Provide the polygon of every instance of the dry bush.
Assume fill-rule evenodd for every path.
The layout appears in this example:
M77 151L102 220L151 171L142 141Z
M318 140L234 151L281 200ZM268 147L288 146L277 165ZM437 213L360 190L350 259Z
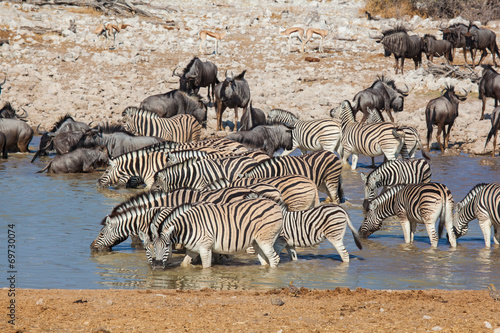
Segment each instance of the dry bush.
M383 18L394 18L399 19L406 15L412 16L416 14L420 14L417 9L414 3L414 0L367 0L365 6L362 10L368 12L373 16L377 15Z

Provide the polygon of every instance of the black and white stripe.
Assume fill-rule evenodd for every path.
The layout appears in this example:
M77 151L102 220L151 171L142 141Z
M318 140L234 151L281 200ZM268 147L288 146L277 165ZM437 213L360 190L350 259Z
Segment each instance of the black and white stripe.
M397 216L400 220L404 235L405 242L409 243L413 242L415 232L417 223L424 223L430 238L431 247L437 247L438 241L444 226L446 229L451 246L456 248L456 239L453 229L453 198L449 189L443 184L430 182L418 184L398 185L389 188L369 203L369 207L364 220L359 229L359 235L365 238L381 228L383 220L391 216ZM435 226L438 219L440 219L438 233L436 233Z
M212 253L228 254L246 250L250 245L254 247L262 265L268 264L272 267L276 267L279 262L279 257L274 250L273 246L280 232L282 224L282 214L280 206L271 200L260 198L256 198L225 204L201 203L180 206L163 220L151 225L151 234L143 233L139 234L144 243L147 258L153 268L165 268L171 253L172 243L184 245L187 256L193 258L199 253L203 268L207 268L211 266Z
M124 127L131 132L137 135L150 136L158 137L168 141L178 142L182 143L185 142L196 141L200 139L201 131L201 126L194 116L187 114L182 114L167 118L160 118L156 113L132 107L128 107L123 112L125 123Z
M493 239L495 244L499 244L500 240L500 185L491 183L483 183L477 185L471 189L469 193L457 204L454 216L454 230L457 238L466 234L468 230L468 226L469 222L477 218L484 237L486 249L491 247L491 228L493 225L494 235Z
M354 228L347 212L341 206L330 204L326 204L306 210L293 212L289 211L283 206L283 224L281 233L274 246L275 250L279 254L286 245L292 260L297 260L297 255L295 251L295 247L308 247L316 245L322 242L326 239L333 245L339 254L343 262L349 262L349 255L343 243L343 240L347 225L352 233L356 244L359 249L362 249L358 234Z
M251 178L265 178L278 176L295 175L301 175L307 177L313 181L319 190L325 193L329 196L333 203L339 203L343 201L343 196L341 172L342 167L338 158L335 154L324 150L300 156L284 156L274 157L261 163L250 171L244 174L244 177Z

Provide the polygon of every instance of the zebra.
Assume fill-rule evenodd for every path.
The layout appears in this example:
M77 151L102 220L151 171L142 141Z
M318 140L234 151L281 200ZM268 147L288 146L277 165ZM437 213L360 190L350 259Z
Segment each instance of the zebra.
M267 124L271 125L275 124L282 123L293 126L296 122L300 120L299 118L292 113L286 110L280 109L272 109L268 114L267 120Z
M248 187L260 184L268 184L278 189L280 192L284 203L290 211L296 211L305 210L319 205L319 196L316 184L310 179L304 176L296 175L290 175L284 176L262 178L242 178L231 182L222 178L212 183L208 184L206 188L212 190L227 187Z
M482 183L474 186L466 196L457 204L454 216L454 232L457 238L463 236L467 233L469 222L477 218L484 237L486 249L491 247L491 228L493 224L494 233L493 242L498 245L500 240L500 185L491 183Z
M401 155L404 159L413 158L415 157L415 154L418 148L420 149L424 158L430 160L430 157L426 151L423 147L418 131L414 127L408 126L400 126L397 128L402 129L405 135L405 140L403 145L401 149ZM369 115L365 123L376 123L384 121L379 111L375 109L371 110L370 108L367 108ZM372 159L372 166L373 164L373 156Z
M412 184L405 185L401 184L390 187L369 203L369 207L364 220L360 227L358 232L361 237L365 238L381 228L383 219L396 215L400 220L404 235L405 243L412 243L413 241L417 223L424 223L430 239L431 246L436 248L444 226L447 231L449 241L452 247L456 247L456 239L453 229L453 198L449 189L444 185L439 183L429 182L430 183ZM440 221L437 235L435 225L439 217Z
M364 123L356 123L350 102L346 100L341 103L340 107L334 116L340 115L342 126L341 151L342 164L347 165L348 157L352 154L352 158L351 169L355 171L359 154L361 154L372 157L378 156L383 154L387 160L394 160L399 154L404 143L405 133L392 123L387 122L366 124Z
M380 187L385 187L400 184L410 184L427 183L431 181L431 171L430 166L425 159L414 159L400 160L385 161L374 170L367 174L365 173L359 173L364 183L364 203L363 205L366 211L367 209L368 202L373 200L377 195L377 189Z
M309 151L327 150L333 152L338 151L340 143L341 129L340 121L336 119L304 120L297 119L289 121L288 119L293 119L291 114L287 111L276 109L271 111L272 112L271 122L287 123L291 122L294 127L292 131L292 148L289 150L284 150L281 156L285 156L288 155L298 148L301 150L302 154L306 154Z
M132 133L137 135L158 137L168 141L180 142L181 143L200 140L201 126L194 116L187 114L181 114L168 118L160 118L156 113L133 107L128 107L123 111L124 121L125 123L124 128Z
M254 159L247 157L234 156L218 159L190 160L171 166L159 171L155 174L152 189L156 191L161 190L165 192L184 187L199 189L205 188L208 184L213 182L220 178L225 178L231 181L237 179L240 175L254 168L258 163Z
M128 181L130 186L137 185L144 182L149 189L154 181L154 177L157 171L164 169L169 163L169 155L162 152L152 152L150 153L146 150L137 150L123 154L115 158L109 159L109 165L102 176L98 179L97 186L101 188L113 185L117 187L122 187L127 185Z
M264 178L277 176L296 175L306 176L316 184L318 190L327 194L333 203L338 203L343 202L342 178L341 175L342 167L338 158L334 153L324 150L299 156L277 156L260 163L248 172L243 174L243 177L250 178Z
M203 140L181 143L167 141L149 146L142 149L150 151L170 152L184 150L201 150L210 153L215 151L229 155L237 155L241 154L248 153L248 149L243 145L237 142L223 138L211 138Z
M228 203L243 200L250 194L259 195L277 202L281 202L281 194L275 187L265 184L259 184L245 188L239 187L235 187L203 192L198 190L188 189L181 189L170 192L147 192L141 193L116 206L109 215L104 218L101 223L103 226L98 236L91 245L91 250L100 251L111 250L112 247L117 245L125 240L130 236L133 240L132 244L135 245L135 238L140 230L147 233L150 224L156 213L164 211L161 209L172 209L184 204L197 202Z
M281 232L274 246L275 251L279 254L283 249L286 246L292 260L297 260L297 255L294 247L308 247L316 245L328 239L338 252L343 262L349 262L349 255L343 243L346 227L349 226L354 238L356 244L359 249L362 249L358 234L354 228L348 214L342 207L332 204L326 204L306 210L293 212L289 211L282 204L283 224Z
M153 269L160 268L164 269L171 255L171 249L172 243L185 245L187 257L193 258L199 253L203 268L211 267L212 252L222 254L228 254L245 250L252 245L255 249L261 264L276 267L280 259L274 250L273 246L281 230L283 217L280 205L270 200L262 198L254 198L226 204L216 204L203 202L179 206L174 210L163 220L157 219L156 223L150 224L150 233L139 232L140 237L144 244L147 258Z

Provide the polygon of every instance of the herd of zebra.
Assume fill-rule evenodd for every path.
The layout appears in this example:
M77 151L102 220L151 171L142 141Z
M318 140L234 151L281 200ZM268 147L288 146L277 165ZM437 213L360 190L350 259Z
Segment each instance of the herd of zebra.
M330 111L332 118L320 120L300 120L288 111L272 109L267 118L268 123L286 124L288 136L280 136L276 147L286 149L281 156L271 156L256 148L251 137L239 142L225 138L211 138L200 140L200 126L187 115L177 116L182 122L167 130L170 139L110 159L108 167L98 181L98 187L120 186L135 187L145 183L147 189L118 205L102 221L102 228L90 247L92 251L107 251L128 238L144 246L148 261L153 268L166 268L174 250L179 247L187 252L181 265L190 265L198 256L203 267L209 267L223 255L244 251L256 253L262 265L278 266L280 253L285 247L292 260L297 260L296 247L308 247L318 244L326 239L331 242L344 262L349 262L349 255L343 243L347 226L351 230L356 245L362 249L360 238L365 238L381 228L383 219L396 215L401 222L405 243L411 243L418 223L424 224L429 234L431 246L436 247L445 227L451 247L457 247L457 238L466 234L469 221L477 218L483 232L486 248L491 246L491 229L493 225L495 245L500 241L500 184L479 184L472 189L453 211L454 200L450 191L444 184L431 182L431 169L426 159L415 158L415 151L422 146L418 134L412 127L402 127L389 122L380 122L375 113L364 123L356 122L350 102L345 101ZM353 155L351 168L355 171L358 154L374 157L384 155L387 160L367 175L361 174L365 189L365 218L357 231L342 204L345 200L342 185L342 171L349 155ZM147 111L129 107L124 112L127 129L139 134L156 136L165 128L161 123L148 121ZM288 154L297 147L303 152L299 157ZM318 190L329 197L320 205ZM276 140L271 132L259 132L269 136L264 142ZM439 218L438 231L434 228Z

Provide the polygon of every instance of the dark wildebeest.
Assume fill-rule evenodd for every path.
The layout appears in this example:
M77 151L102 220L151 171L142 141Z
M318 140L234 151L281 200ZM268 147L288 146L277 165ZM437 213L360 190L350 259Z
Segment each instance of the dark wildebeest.
M422 39L424 44L423 52L426 54L427 58L430 62L433 62L433 57L439 57L444 56L448 64L451 64L453 61L453 46L450 41L444 40L437 40L435 36L426 33Z
M497 66L495 55L497 55L500 59L500 54L499 49L496 43L496 34L492 31L488 29L483 28L479 28L476 26L471 24L468 29L467 33L465 35L466 45L466 49L469 50L471 55L473 68L475 68L474 60L476 55L477 49L482 51L481 57L478 63L479 66L482 61L487 55L486 49L489 49L492 55L493 62L496 68Z
M125 153L158 143L165 141L160 138L149 136L137 136L127 131L120 125L112 125L106 124L102 126L97 127L98 136L93 136L96 145L104 146L108 149L108 153L111 158L114 158Z
M465 101L467 97L467 93L464 95L457 95L454 90L454 86L450 85L441 91L442 96L431 100L427 105L425 112L427 127L427 147L430 152L430 142L433 130L433 125L438 125L438 130L436 136L439 145L442 152L448 148L448 144L450 132L455 120L458 116L458 107L460 101ZM441 142L440 137L442 131L443 133L444 146ZM445 125L448 125L447 130L445 130Z
M79 148L66 154L55 156L43 169L38 171L37 173L41 173L48 170L48 173L75 173L90 172L99 166L105 166L108 160L107 147L97 146L92 148Z
M401 26L399 26L394 29L388 30L383 32L383 37L377 40L377 43L381 43L384 47L384 55L387 57L393 54L395 59L395 71L398 75L398 69L401 69L401 74L404 74L404 58L413 59L416 69L422 64L423 40L417 35L409 36L405 28ZM401 66L399 66L399 59L401 59Z
M353 111L355 117L358 111L362 111L364 115L361 122L365 122L369 115L368 108L380 111L385 110L389 116L392 122L395 122L391 112L391 108L395 112L403 111L404 101L404 97L408 96L409 92L408 87L405 92L399 89L395 86L394 80L388 79L383 76L377 76L377 80L373 83L371 87L359 92L354 96L353 101L355 104Z
M29 152L28 146L32 139L34 132L32 128L23 121L15 119L0 119L0 132L3 132L6 137L6 147L7 151L14 152Z
M164 118L169 118L181 114L188 114L193 115L202 126L205 127L207 118L207 106L202 101L201 96L194 94L190 95L180 90L175 89L164 94L159 94L148 97L141 102L140 107L142 109L153 112Z
M483 65L482 77L478 84L479 94L478 98L482 100L482 110L480 120L484 120L484 113L486 105L486 98L490 97L494 98L494 106L497 107L500 100L500 75L489 65Z
M193 93L198 94L200 87L208 87L208 96L209 101L214 101L214 90L219 81L217 77L218 70L216 65L208 61L204 62L195 56L188 65L184 69L182 74L177 74L174 68L173 75L180 77L180 86L179 90L187 92L189 94ZM210 89L212 89L212 94L210 94Z
M248 131L240 131L236 133L227 134L226 138L243 144L248 148L256 148L261 149L267 153L271 158L279 148L287 150L291 150L293 145L292 134L293 127L281 124L277 125L264 125L258 126Z
M468 26L464 24L460 23L456 23L444 29L439 30L443 33L443 40L449 41L453 47L453 54L455 48L462 48L465 63L467 64L466 55L466 44L465 35L468 30Z
M244 108L244 114L247 110L250 99L250 89L248 83L244 77L246 70L236 76L227 76L227 71L225 80L218 84L215 89L217 121L217 131L222 130L222 115L226 108L230 108L234 109L234 131L237 131L238 111L238 107Z
M53 146L59 156L60 155L66 154L79 148L89 148L93 147L97 145L96 138L100 135L97 129L90 129L86 131L76 130L78 131L70 131L59 133L53 137Z
M25 118L27 118L28 114L23 108L23 114L21 114L17 113L17 111L13 109L12 105L8 102L6 102L0 111L0 118L8 118L12 119L16 118L20 120L26 121Z
M90 129L89 125L83 122L74 121L73 117L67 114L62 117L55 123L50 131L44 131L40 130L40 125L38 125L37 130L38 133L41 134L39 149L32 158L31 162L34 162L38 156L42 155L46 155L48 151L54 149L53 142L54 137L58 134L63 132L72 131L86 131Z
M491 121L492 127L487 137L487 138L484 149L485 150L487 145L490 140L493 135L494 137L493 144L492 157L496 156L495 155L495 152L497 140L498 132L500 128L500 107L496 107L493 111L491 115Z
M251 129L261 125L266 125L267 122L265 113L260 109L256 108L253 108L252 103L252 101L250 101L250 106L247 112L244 112L241 117L240 127L240 131L246 131L251 130Z
M8 157L7 152L7 147L6 142L7 144L7 139L4 133L2 132L0 132L0 149L1 157L5 159Z

